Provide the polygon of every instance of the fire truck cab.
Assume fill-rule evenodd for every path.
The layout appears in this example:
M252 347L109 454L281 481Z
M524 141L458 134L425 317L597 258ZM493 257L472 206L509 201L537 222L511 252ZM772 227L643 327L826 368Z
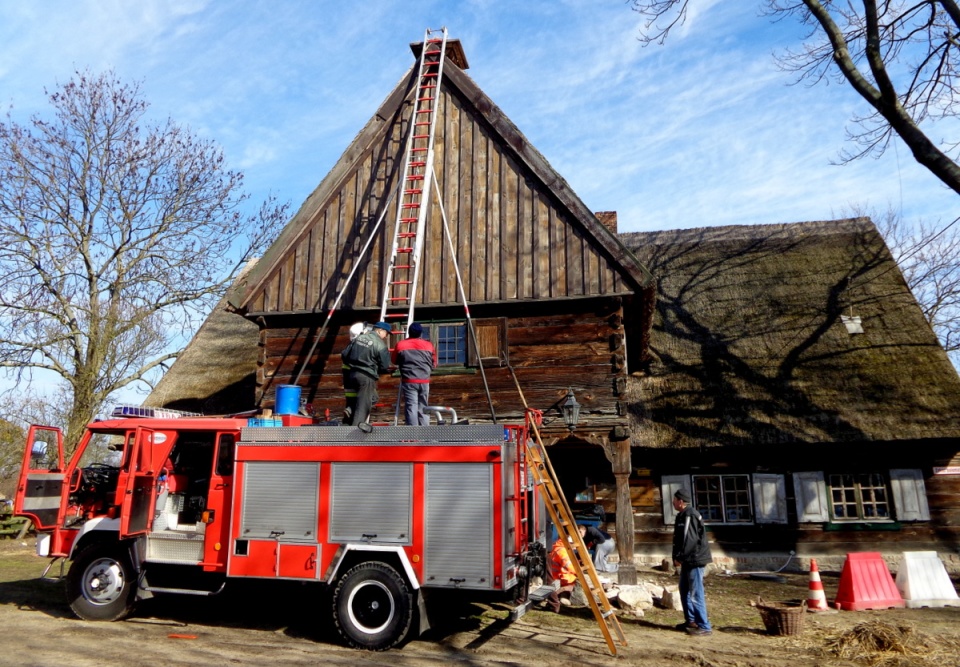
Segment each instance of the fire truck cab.
M546 535L543 508L525 467L526 427L497 425L387 426L366 433L355 427L313 425L309 418L290 415L267 427L259 420L183 416L170 411L136 408L134 414L91 423L70 460L65 460L60 430L36 425L29 429L14 511L32 520L38 532L37 555L71 562L65 579L69 604L76 615L87 620L119 620L130 614L136 602L158 593L216 595L233 578L248 577L309 582L330 587L332 612L339 634L351 647L384 650L429 627L430 590L490 591L525 599L531 577L543 574Z

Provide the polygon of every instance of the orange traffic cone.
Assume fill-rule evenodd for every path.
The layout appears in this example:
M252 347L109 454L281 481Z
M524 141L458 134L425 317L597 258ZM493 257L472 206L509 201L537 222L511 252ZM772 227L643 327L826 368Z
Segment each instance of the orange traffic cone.
M816 561L811 558L810 566L809 590L807 604L808 610L813 611L825 611L829 610Z

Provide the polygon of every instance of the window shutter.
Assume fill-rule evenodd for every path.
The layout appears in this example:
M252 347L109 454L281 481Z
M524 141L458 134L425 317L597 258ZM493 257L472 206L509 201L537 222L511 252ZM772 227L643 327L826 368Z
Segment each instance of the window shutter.
M468 334L468 365L477 366L482 360L483 366L502 366L508 363L506 336L506 318L494 318L496 319L474 320L473 325L476 341Z
M661 489L664 520L667 525L673 525L676 517L677 513L672 504L674 494L677 490L682 488L690 492L692 497L691 484L689 475L663 475L661 478Z
M890 469L890 475L891 487L898 520L903 521L926 521L930 519L929 509L925 489L924 478L920 469Z
M753 475L752 481L755 511L755 519L757 523L788 523L784 475L775 474L757 474Z
M829 512L826 487L822 470L813 472L803 472L793 473L793 479L797 513L799 522L804 523L829 521Z

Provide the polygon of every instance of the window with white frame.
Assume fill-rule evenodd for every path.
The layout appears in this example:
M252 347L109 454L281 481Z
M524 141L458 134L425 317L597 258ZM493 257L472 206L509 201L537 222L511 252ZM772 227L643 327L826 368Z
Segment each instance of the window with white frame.
M675 492L682 489L691 494L693 505L701 514L706 522L714 524L742 525L759 524L784 524L788 522L786 489L784 475L775 473L760 472L751 474L718 474L674 475L666 474L661 476L661 494L665 524L672 524L677 516L672 501Z
M831 519L835 521L888 521L892 519L889 492L885 475L875 472L862 473L829 474L827 478L830 500Z
M700 513L705 523L751 523L753 519L750 476L745 474L738 475L693 475L693 504Z

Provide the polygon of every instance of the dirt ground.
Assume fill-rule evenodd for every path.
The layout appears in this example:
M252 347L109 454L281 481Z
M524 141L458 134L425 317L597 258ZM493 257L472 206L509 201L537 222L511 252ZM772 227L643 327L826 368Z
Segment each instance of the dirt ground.
M37 581L47 562L33 555L33 539L22 542L0 539L0 666L169 667L204 665L278 666L311 665L446 665L487 666L522 665L657 665L661 667L796 667L802 665L913 667L960 665L960 607L804 614L804 632L790 636L768 636L757 610L748 604L759 595L769 602L807 599L808 577L802 574L787 575L783 582L739 576L712 575L706 581L708 606L715 633L708 637L690 637L673 629L681 619L678 611L649 609L641 619L621 618L627 644L612 658L600 630L588 609L563 608L559 615L535 609L515 623L506 623L507 606L494 601L449 604L443 626L395 650L379 653L354 651L339 644L329 619L329 604L312 586L289 587L267 582L244 582L214 598L171 597L143 602L129 619L114 623L85 622L73 617L65 601L61 584ZM839 573L821 572L828 601L836 594ZM642 580L676 583L675 577L652 570L640 572ZM875 652L854 640L866 637L879 645Z

